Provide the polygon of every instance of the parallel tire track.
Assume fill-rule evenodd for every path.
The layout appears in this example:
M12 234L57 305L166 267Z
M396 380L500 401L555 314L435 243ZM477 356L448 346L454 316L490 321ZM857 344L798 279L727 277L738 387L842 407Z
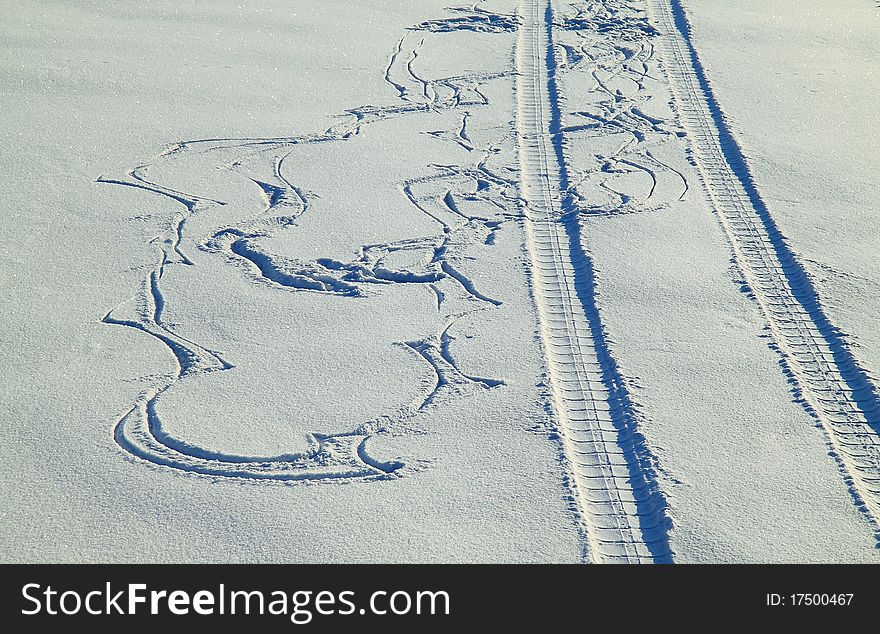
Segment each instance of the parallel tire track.
M817 293L801 264L787 245L753 183L749 168L716 100L691 39L690 27L679 0L648 0L652 22L661 33L661 49L683 127L687 131L699 174L733 249L734 256L765 317L794 386L824 430L848 482L852 494L877 531L880 527L880 400L874 385L846 346L842 333L827 319Z
M667 561L671 558L666 531L665 503L658 490L649 455L634 430L631 404L607 348L594 299L592 263L580 245L580 229L576 214L567 213L565 164L559 141L558 108L554 75L555 64L552 43L552 15L548 0L520 0L517 52L517 123L522 192L526 205L526 239L531 258L533 284L552 390L554 409L559 420L565 454L571 465L574 494L584 525L592 562L644 562Z

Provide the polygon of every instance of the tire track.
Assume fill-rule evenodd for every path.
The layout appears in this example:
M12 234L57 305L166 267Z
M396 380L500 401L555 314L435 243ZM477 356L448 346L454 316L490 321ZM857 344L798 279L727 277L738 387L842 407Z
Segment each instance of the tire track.
M584 525L591 560L595 562L665 562L671 560L664 499L657 486L654 461L636 430L632 404L608 347L594 298L594 274L591 260L581 247L579 219L570 202L566 167L562 149L555 76L556 63L552 40L553 14L548 0L520 0L516 59L517 125L522 191L525 203L527 245L531 260L532 279L551 384L554 409L559 419L565 455L570 464L575 500Z
M857 504L880 536L880 400L874 385L846 345L844 334L827 318L817 292L801 263L788 245L755 186L750 170L713 92L692 41L690 25L679 0L647 0L652 21L662 33L660 46L681 121L688 134L697 169L733 250L734 257L764 316L792 386L823 430Z

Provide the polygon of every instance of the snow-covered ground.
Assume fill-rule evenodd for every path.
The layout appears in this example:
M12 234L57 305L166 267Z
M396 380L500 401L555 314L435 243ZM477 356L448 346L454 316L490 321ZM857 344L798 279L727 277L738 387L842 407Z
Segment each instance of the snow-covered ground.
M603 562L880 561L880 414L878 406L880 276L875 216L880 200L873 173L879 139L874 125L880 10L873 2L653 0L493 0L451 7L445 2L301 0L243 5L232 2L4 3L0 25L3 119L0 176L7 221L0 250L0 334L5 352L0 382L0 530L3 561L464 562Z

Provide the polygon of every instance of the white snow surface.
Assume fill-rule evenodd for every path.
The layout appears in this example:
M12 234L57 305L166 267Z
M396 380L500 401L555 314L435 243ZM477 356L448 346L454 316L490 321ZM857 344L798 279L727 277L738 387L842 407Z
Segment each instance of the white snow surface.
M879 8L870 0L736 0L491 0L455 7L445 1L95 2L0 2L1 181L6 221L0 244L0 497L0 562L880 562L877 390L880 356L876 166ZM792 314L804 315L803 332L789 329Z

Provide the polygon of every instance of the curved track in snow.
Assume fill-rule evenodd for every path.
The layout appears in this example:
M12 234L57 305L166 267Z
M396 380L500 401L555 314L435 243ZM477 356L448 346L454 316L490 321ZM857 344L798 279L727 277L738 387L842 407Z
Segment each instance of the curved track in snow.
M492 244L496 232L506 223L521 221L514 169L497 163L501 140L476 144L467 132L473 110L491 105L480 89L485 83L507 76L509 72L471 72L449 77L423 78L416 69L426 32L474 30L492 33L511 32L511 16L498 15L476 7L454 11L454 17L413 26L400 40L391 55L383 77L398 95L391 105L354 108L341 114L338 122L322 132L275 138L208 138L176 143L150 162L141 164L120 176L100 176L96 182L137 189L173 201L178 207L152 242L158 258L132 298L103 315L103 323L130 328L159 341L175 358L174 370L154 379L116 423L113 436L120 447L139 460L191 474L249 480L291 482L374 480L400 476L404 472L402 460L384 461L369 454L369 439L418 416L440 399L505 385L503 380L463 372L450 350L452 326L463 317L502 305L501 301L483 293L461 267L467 247L478 243ZM161 418L161 403L181 380L195 380L208 373L230 371L236 366L223 355L181 335L162 317L173 298L167 297L165 281L206 263L205 253L239 269L250 281L275 291L318 293L339 298L362 297L393 284L419 286L437 303L436 329L415 341L399 341L394 345L423 362L425 375L418 378L421 388L412 400L354 429L335 433L308 433L306 451L268 456L250 456L204 448L171 434ZM430 217L435 233L388 243L363 245L350 262L326 258L299 260L268 252L260 242L285 229L295 230L302 216L311 210L311 195L289 180L291 152L316 144L350 142L368 125L392 118L448 111L460 113L451 128L429 132L434 137L463 147L472 159L459 165L430 165L432 171L397 184L402 196L410 203L412 212ZM203 170L206 159L242 188L259 187L265 205L236 222L218 228L207 235L190 235L193 217L220 211L226 202L173 189L151 172L191 162ZM416 263L402 264L394 260L403 253Z

